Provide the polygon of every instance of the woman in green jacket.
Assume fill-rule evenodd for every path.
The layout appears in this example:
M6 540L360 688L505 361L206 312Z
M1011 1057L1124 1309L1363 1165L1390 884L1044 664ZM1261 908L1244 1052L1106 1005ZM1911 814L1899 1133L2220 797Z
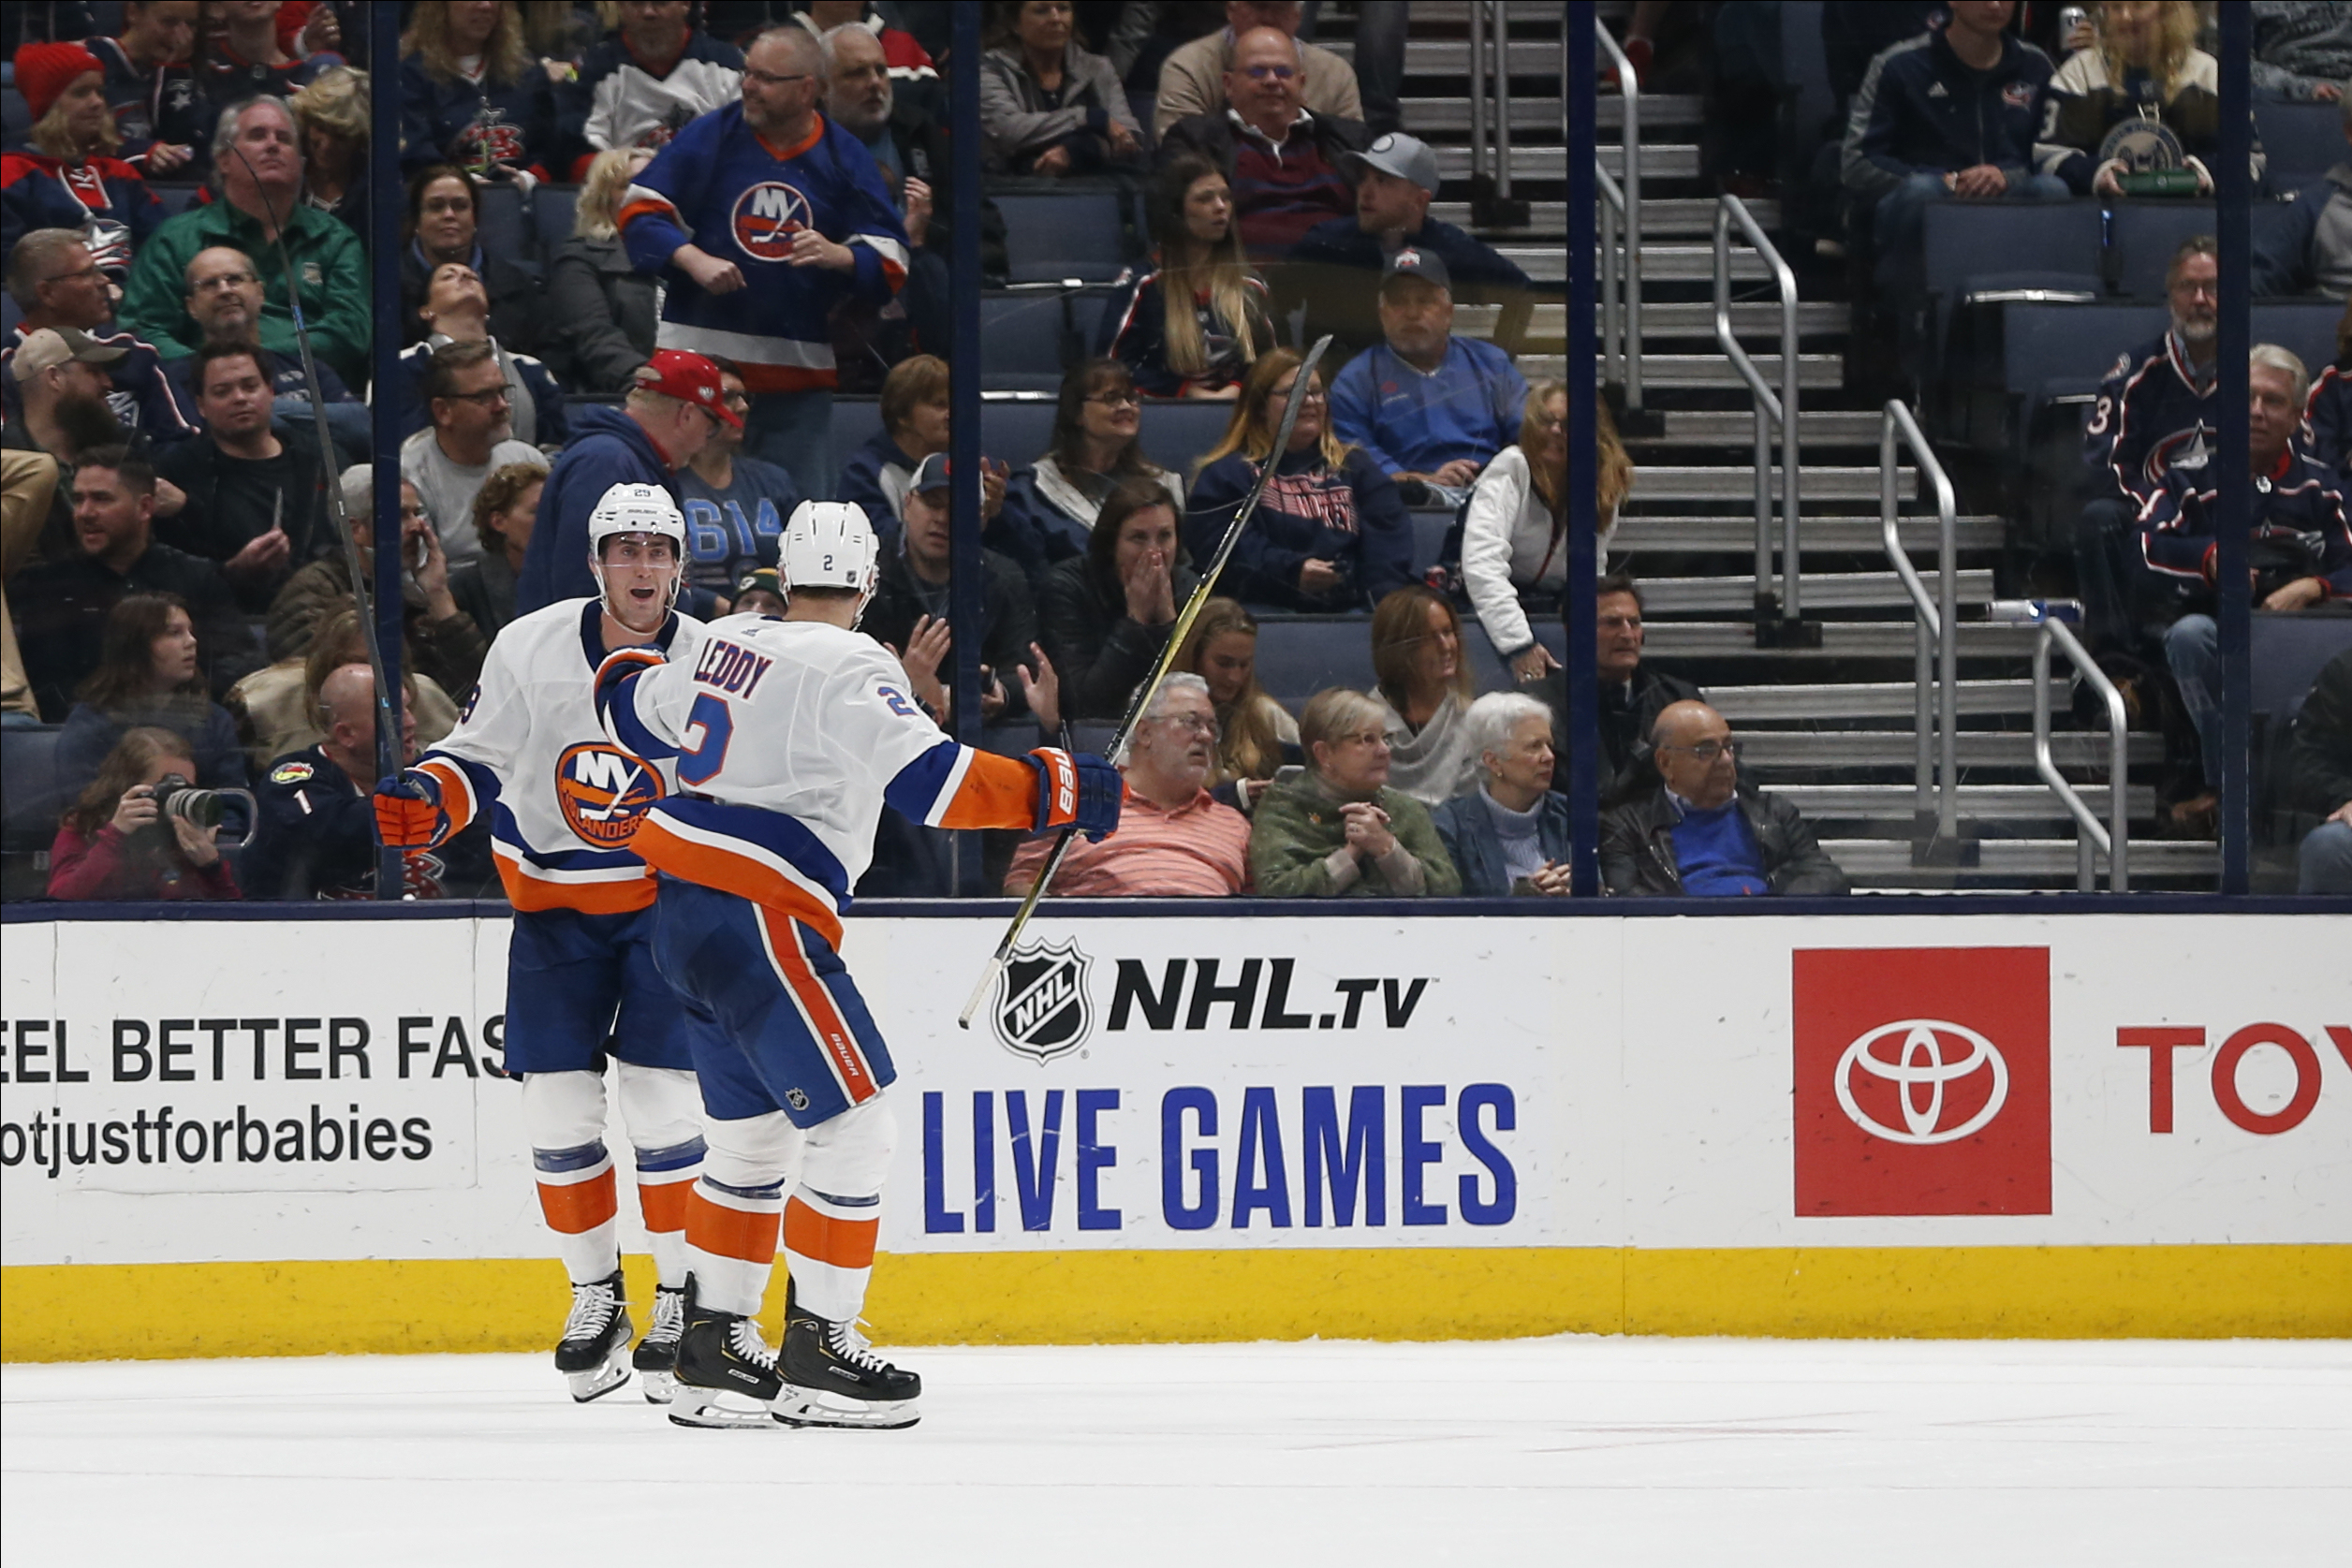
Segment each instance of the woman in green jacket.
M1382 704L1360 692L1332 687L1315 696L1299 718L1300 741L1311 764L1303 774L1271 787L1255 812L1249 854L1257 891L1269 897L1381 896L1388 897L1450 896L1461 892L1461 877L1442 844L1426 806L1387 784L1391 757Z

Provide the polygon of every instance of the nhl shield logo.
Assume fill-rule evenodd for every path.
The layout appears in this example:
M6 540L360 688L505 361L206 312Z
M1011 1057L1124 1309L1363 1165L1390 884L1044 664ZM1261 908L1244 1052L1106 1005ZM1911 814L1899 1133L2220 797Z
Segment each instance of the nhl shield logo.
M1070 941L1018 945L1010 955L1000 981L992 1020L997 1036L1009 1050L1043 1062L1077 1048L1091 1032L1090 959Z

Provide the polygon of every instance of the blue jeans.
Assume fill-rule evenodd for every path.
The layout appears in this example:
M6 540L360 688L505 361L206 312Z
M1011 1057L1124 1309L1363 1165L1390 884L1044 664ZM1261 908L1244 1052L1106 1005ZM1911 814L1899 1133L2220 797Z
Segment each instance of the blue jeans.
M2166 658L2198 737L2205 780L2209 788L2219 789L2222 737L2222 717L2220 704L2221 671L2217 644L2217 623L2212 616L2189 613L2178 619L2163 637Z
M1946 187L1942 172L1920 172L1910 175L1880 199L1874 217L1874 235L1877 256L1876 279L1880 287L1910 300L1924 287L1920 248L1925 209L1932 204L1959 199ZM2033 174L2007 191L2009 200L2056 201L2068 199L2071 193L2063 181L2051 175Z
M753 395L745 420L743 449L751 456L778 465L789 472L804 499L832 499L837 487L829 432L834 394L829 388Z
M2299 872L2299 894L2352 894L2352 825L2331 821L2323 824L2304 838L2298 854Z

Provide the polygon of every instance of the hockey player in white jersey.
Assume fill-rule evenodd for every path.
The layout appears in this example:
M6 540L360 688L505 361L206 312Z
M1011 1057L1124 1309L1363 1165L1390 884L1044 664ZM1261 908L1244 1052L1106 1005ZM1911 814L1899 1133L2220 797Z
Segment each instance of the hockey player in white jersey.
M788 606L783 618L733 615L712 624L698 654L625 649L607 657L596 680L596 703L613 740L639 757L675 766L681 792L654 802L635 822L636 851L661 873L654 946L662 973L688 1007L709 1150L688 1205L686 1244L693 1275L670 1419L685 1426L904 1427L916 1421L920 1379L875 1355L856 1326L872 1268L883 1187L898 1132L889 1091L897 1069L839 954L842 922L885 803L920 823L953 828L1074 827L1098 838L1118 824L1121 776L1102 760L1045 747L1015 759L967 749L946 737L914 702L899 662L855 627L876 586L878 546L856 505L811 501L794 511L780 543ZM773 1267L780 1229L789 1271L785 1343L771 1351L755 1323ZM747 1411L722 1401L722 1392L751 1396L765 1408Z
M704 1157L699 1102L681 1013L651 958L654 875L628 846L634 821L671 787L659 770L612 746L593 710L592 673L613 649L642 647L690 659L701 645L702 624L673 610L686 547L683 515L663 489L625 482L607 490L589 520L589 551L600 595L553 603L507 625L495 639L457 729L375 796L380 839L390 847L430 847L485 814L513 915L504 1044L505 1068L518 1078L541 1207L570 1280L574 1302L554 1357L576 1400L594 1399L628 1381L632 1330L620 1263L615 1165L607 1149L606 1062L610 1058L659 1282L650 1328L633 1357L649 1401L667 1402L684 1304L685 1196Z

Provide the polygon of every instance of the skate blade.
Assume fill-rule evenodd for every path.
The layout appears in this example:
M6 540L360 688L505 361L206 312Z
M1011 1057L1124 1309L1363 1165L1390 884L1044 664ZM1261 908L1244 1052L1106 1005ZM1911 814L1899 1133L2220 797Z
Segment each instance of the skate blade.
M672 1403L680 1386L674 1371L648 1370L641 1374L640 1390L645 1400L650 1404L666 1405Z
M921 1418L917 1400L878 1401L850 1399L823 1392L786 1385L770 1406L773 1420L791 1429L828 1428L860 1429L899 1429L914 1426Z
M580 1403L590 1402L616 1390L627 1383L631 1370L625 1361L609 1361L599 1367L586 1371L565 1374L573 1400Z
M678 1383L669 1408L669 1420L683 1427L709 1429L772 1429L773 1426L765 1404L747 1408L723 1402L725 1396L721 1391Z

